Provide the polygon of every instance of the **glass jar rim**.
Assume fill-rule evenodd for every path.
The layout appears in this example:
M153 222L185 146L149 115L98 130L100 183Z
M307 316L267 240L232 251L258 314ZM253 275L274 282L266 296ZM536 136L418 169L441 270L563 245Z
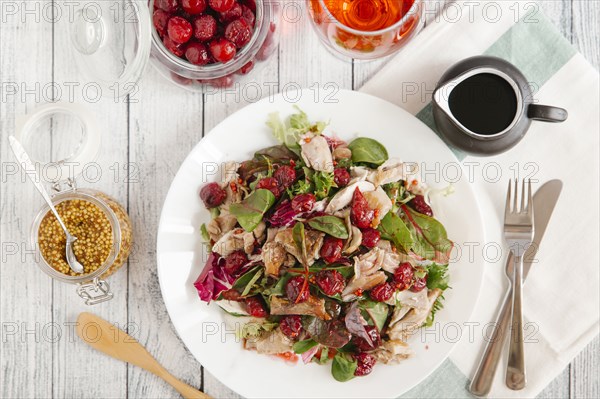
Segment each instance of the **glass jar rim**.
M61 273L52 267L44 257L39 248L38 238L41 222L50 210L49 206L46 204L41 208L34 220L31 231L31 243L36 252L36 256L39 256L39 260L36 259L38 266L47 274L54 279L64 282L73 284L84 283L92 281L96 278L101 276L112 266L120 251L121 239L121 230L118 218L112 209L103 201L97 198L95 194L97 190L75 188L71 190L59 192L52 197L52 201L55 206L60 203L69 200L81 200L90 202L99 207L109 220L113 234L113 242L110 254L101 266L93 272L81 275L71 276Z
M384 34L398 29L404 25L408 20L411 17L417 14L417 9L421 4L424 0L415 0L408 12L398 21L394 24L386 28L375 31L363 31L356 29L350 27L342 23L331 13L329 9L326 5L324 0L318 0L325 13L326 13L330 21L332 21L337 27L342 29L349 33L362 36L375 36Z
M186 78L201 80L204 79L214 79L229 75L237 71L253 59L261 48L257 44L262 44L266 39L268 31L270 28L270 22L273 12L270 2L265 0L255 0L256 4L256 15L254 31L250 41L236 55L232 61L225 63L218 63L201 66L195 65L182 58L175 55L165 47L156 29L152 28L152 40L153 44L152 48L160 53L160 55L180 71L186 71L180 75ZM155 0L150 0L149 7L152 8Z

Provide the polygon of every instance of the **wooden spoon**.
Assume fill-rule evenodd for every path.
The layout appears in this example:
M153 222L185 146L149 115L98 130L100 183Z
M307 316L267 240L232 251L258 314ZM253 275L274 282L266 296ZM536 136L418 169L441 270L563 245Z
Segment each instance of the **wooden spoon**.
M78 335L82 340L95 349L104 353L116 359L124 361L142 368L158 376L168 383L186 399L210 399L210 396L184 383L173 376L153 358L151 354L137 341L126 333L112 325L108 322L90 313L84 312L78 316L76 330Z

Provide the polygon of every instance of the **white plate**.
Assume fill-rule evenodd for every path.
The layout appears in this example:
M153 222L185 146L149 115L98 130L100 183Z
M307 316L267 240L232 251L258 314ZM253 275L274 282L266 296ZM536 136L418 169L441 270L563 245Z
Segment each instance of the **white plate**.
M193 284L202 269L206 257L198 226L211 219L198 198L198 190L205 182L215 180L214 166L230 160L240 161L251 158L253 151L276 144L265 124L268 113L279 111L283 118L295 111L288 99L300 97L297 103L308 115L311 120L330 120L328 131L348 140L360 135L373 138L386 145L390 156L417 162L431 172L423 178L433 187L445 187L444 175L452 178L460 164L442 141L425 125L407 112L380 99L356 92L342 91L336 94L337 102L315 102L314 92L309 90L264 100L246 107L227 118L203 138L184 161L171 186L163 207L158 234L157 250L158 274L165 304L176 330L190 351L209 372L230 388L246 397L301 397L305 398L328 397L397 397L419 383L439 366L457 342L473 310L482 280L484 262L479 255L470 260L466 249L455 251L456 261L450 265L451 289L446 291L444 308L437 313L435 326L412 337L410 343L416 355L397 365L377 365L369 376L341 383L334 380L328 366L296 364L291 365L279 359L244 350L240 342L226 325L223 313L215 303L208 305L200 301ZM464 243L484 240L482 222L474 192L464 178L455 184L455 194L447 197L438 197L434 209L436 216L446 227L450 238L462 248Z

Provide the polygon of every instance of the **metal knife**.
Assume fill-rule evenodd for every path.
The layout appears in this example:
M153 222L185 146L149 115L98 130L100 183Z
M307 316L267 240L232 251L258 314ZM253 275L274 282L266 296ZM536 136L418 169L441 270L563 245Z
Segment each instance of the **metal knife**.
M490 391L506 338L511 311L510 300L512 296L512 289L508 287L491 337L487 344L469 389L474 396L486 396ZM552 180L547 182L538 189L533 198L535 213L534 227L535 231L533 242L524 255L523 270L523 280L527 277L551 216L559 197L562 187L562 180ZM509 270L513 267L512 251L507 259Z

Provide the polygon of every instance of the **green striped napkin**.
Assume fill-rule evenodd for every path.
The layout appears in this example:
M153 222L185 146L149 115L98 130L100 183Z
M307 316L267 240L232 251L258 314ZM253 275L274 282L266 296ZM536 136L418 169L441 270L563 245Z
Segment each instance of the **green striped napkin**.
M508 178L530 178L539 183L556 178L563 179L564 188L537 256L538 263L531 269L524 292L524 315L529 327L526 346L527 388L517 392L509 390L503 383L506 359L500 364L490 397L536 397L598 333L599 317L598 266L600 262L598 225L599 181L600 86L598 73L557 31L532 1L456 2L409 44L360 90L395 103L415 115L435 131L435 125L431 110L431 95L442 73L453 64L467 57L484 54L500 57L516 65L529 80L540 103L567 108L570 118L563 124L533 123L524 140L507 153L487 158L475 158L453 149L463 164L479 195L480 209L484 217L487 232L479 250L491 242L503 245L501 225ZM472 320L476 325L463 328L462 339L446 362L422 383L404 396L449 398L469 396L467 388L483 349L489 323L495 321L497 309L506 287L504 272L505 257L488 255L483 285Z

